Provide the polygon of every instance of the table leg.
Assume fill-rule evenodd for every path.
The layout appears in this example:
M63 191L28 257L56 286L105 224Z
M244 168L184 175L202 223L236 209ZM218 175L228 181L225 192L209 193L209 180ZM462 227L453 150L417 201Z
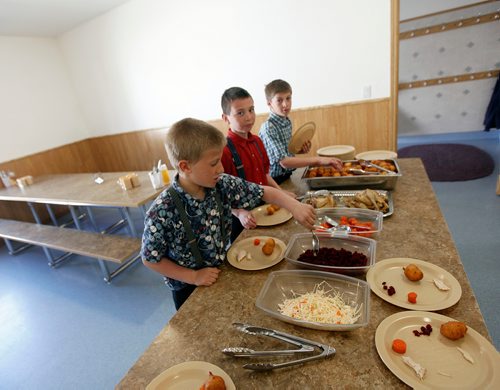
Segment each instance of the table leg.
M146 213L147 209L145 204L144 204L140 206L140 209L143 219L147 218L146 217Z
M28 205L37 224L42 224L41 220L32 202L27 202Z
M79 217L77 214L75 207L70 205L71 206L68 206L74 223L78 230L83 230L80 222Z
M93 228L95 232L99 232L97 224L95 220L95 218L92 210L91 207L87 206L86 208L87 214L89 217L89 219Z
M54 226L58 226L58 223L55 215L50 204L46 203L48 204L45 204L47 211L49 215Z
M104 281L108 283L112 282L111 281L111 279L109 271L106 264L102 259L98 259L98 262L104 277Z
M7 248L9 255L15 255L28 248L32 246L31 244L26 244L22 245L15 249L14 248L10 240L6 238L4 238L4 242Z
M120 209L128 223L130 232L132 237L138 237L138 234L136 228L135 230L134 222L130 213L130 211L128 207L126 207Z

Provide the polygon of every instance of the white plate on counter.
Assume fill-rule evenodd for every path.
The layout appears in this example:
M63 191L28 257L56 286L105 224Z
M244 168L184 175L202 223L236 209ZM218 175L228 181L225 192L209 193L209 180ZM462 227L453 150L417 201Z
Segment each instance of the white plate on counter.
M416 389L500 389L500 356L491 343L476 331L469 327L464 338L454 341L448 339L440 334L440 325L453 319L436 313L419 311L403 311L390 316L382 321L377 328L375 335L375 343L378 354L386 366L401 380L408 385ZM425 368L426 372L423 380L418 379L413 369L403 363L402 356L407 356ZM404 340L408 346L404 355L392 351L392 341L397 338ZM412 332L429 323L433 327L430 336L423 335L416 337ZM473 359L474 363L467 362L457 347L467 352Z
M199 389L209 377L209 372L211 372L215 375L221 376L224 380L225 384L227 390L235 390L236 388L234 383L227 373L217 366L208 362L200 361L190 361L178 364L164 371L154 379L147 385L146 390L174 390Z
M393 159L397 158L397 153L392 151L386 150L374 150L370 151L363 152L356 154L355 159L360 160L360 159L367 160L378 160Z
M445 270L438 266L425 261L411 258L392 258L376 262L368 271L366 275L366 279L369 284L372 291L381 298L394 305L411 310L441 310L453 306L460 299L462 292L461 286L455 277ZM409 281L404 274L403 267L412 263L416 265L422 270L424 275L423 279L417 282ZM447 291L438 290L433 281L434 277L440 279L451 289ZM417 293L417 302L415 304L408 302L407 295L410 291ZM388 287L393 286L396 292L394 295L390 296L384 288L383 281Z
M285 222L292 218L292 214L288 210L281 208L277 211L276 211L271 215L268 214L267 208L271 204L265 204L252 210L253 215L255 216L257 225L260 226L271 226L280 224Z
M274 237L264 236L257 236L255 237L250 237L237 242L230 247L227 254L227 259L230 264L236 268L244 270L259 270L271 267L283 260L286 248L286 244L282 241ZM272 254L267 256L262 252L262 248L265 242L269 238L273 238L275 242L275 247ZM243 250L251 255L251 259L245 258L240 261L239 262L237 257L239 252ZM259 244L255 246L255 240L259 239Z

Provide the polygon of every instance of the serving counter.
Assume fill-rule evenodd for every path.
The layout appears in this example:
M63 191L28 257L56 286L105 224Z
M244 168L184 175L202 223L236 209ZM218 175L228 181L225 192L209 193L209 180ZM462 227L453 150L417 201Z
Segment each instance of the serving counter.
M393 314L405 310L388 303L372 293L371 298L371 316L368 326L348 332L332 332L307 329L282 322L267 315L255 307L256 298L270 271L292 268L285 260L270 268L258 271L246 271L237 269L228 264L224 265L217 283L210 287L199 287L169 322L117 386L118 389L142 389L164 370L177 364L188 361L207 361L220 367L231 377L238 389L315 389L338 388L408 388L385 365L380 358L375 347L375 332L381 321ZM376 261L388 258L407 257L426 260L447 270L458 280L462 289L461 299L453 306L437 313L462 321L491 341L481 313L429 180L420 159L399 159L402 174L393 192L394 214L384 220L383 230L377 238ZM241 368L249 359L229 357L221 353L222 348L230 346L244 346L258 350L282 348L282 344L265 337L250 336L237 331L231 326L236 321L278 330L333 346L337 354L331 358L311 362L298 366L266 372L257 372ZM244 231L238 240L257 235L270 235L287 242L292 234L306 230L292 219L281 225ZM299 194L304 193L307 189L300 179L302 172L299 168L285 187Z

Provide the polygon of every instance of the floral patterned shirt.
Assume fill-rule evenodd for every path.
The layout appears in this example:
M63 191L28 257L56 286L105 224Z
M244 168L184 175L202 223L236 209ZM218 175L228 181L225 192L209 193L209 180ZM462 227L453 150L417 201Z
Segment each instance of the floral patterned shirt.
M215 188L206 188L205 198L201 200L195 198L185 192L179 184L177 175L171 186L177 191L183 204L194 234L197 239L197 244L203 260L203 264L201 268L219 266L225 259L230 240L231 226L231 208L238 208L251 209L259 205L263 195L263 189L258 185L224 173L217 183ZM165 190L154 200L146 215L142 244L141 255L142 259L150 262L157 263L164 257L186 268L200 269L190 249L186 232L181 221L179 213L170 194ZM187 284L170 278L166 278L167 284L172 290L179 290ZM215 198L215 190L219 192L223 209L221 214ZM222 237L221 223L225 224L226 237Z
M274 178L288 173L292 173L294 169L288 169L284 168L280 165L280 161L286 157L292 157L295 155L288 151L288 145L292 136L292 124L290 118L279 116L272 111L268 119L268 120L263 123L259 131L259 136L263 142L270 161L270 175Z

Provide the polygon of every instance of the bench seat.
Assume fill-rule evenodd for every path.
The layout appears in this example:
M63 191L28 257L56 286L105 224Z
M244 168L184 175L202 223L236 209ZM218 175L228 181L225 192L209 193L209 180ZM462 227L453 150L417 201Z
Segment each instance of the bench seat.
M115 235L104 234L74 229L51 226L13 220L0 219L0 237L7 239L40 246L48 248L108 261L122 265L126 265L135 254L136 261L141 245L141 240L137 238ZM49 265L51 260L49 254Z

